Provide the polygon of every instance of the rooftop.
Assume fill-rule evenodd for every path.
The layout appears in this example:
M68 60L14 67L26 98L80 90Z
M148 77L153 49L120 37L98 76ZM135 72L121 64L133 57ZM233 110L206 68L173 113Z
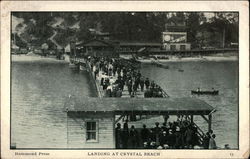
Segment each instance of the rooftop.
M151 42L120 42L119 45L122 46L161 46L162 44L161 43Z
M83 42L75 44L77 45L75 46L112 46L116 45L125 46L155 46L159 47L163 44L156 42L147 42L131 41L127 41L111 40L105 40L93 39L84 43Z
M212 112L214 108L205 102L201 100L194 98L128 98L95 98L89 97L78 99L80 98L71 97L66 101L64 110L68 112L113 112L117 113L128 112L138 112L158 114L161 113L166 113L175 115L176 114L180 114L207 115Z

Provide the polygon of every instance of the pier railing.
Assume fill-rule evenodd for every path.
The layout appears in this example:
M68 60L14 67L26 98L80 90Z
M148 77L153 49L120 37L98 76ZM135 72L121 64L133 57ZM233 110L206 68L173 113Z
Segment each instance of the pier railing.
M197 134L199 138L199 143L202 144L203 144L205 134L199 126L193 122L192 121L192 125L197 129ZM188 115L187 117L191 122L191 119Z
M93 82L94 80L94 84L97 91L98 97L100 98L104 97L104 93L102 89L101 87L100 89L100 82L99 84L98 80L95 79L95 77L94 73L91 69L90 63L87 61L86 63L88 64L85 66L89 67L87 68L89 71L89 73L92 79Z

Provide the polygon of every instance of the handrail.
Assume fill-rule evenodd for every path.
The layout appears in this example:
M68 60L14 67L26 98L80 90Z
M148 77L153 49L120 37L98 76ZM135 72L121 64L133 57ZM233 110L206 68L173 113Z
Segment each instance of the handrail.
M198 132L197 130L197 135L198 133L200 144L201 142L201 145L204 140L205 133L200 129L198 125L193 122L192 121L192 125L196 128L197 128ZM187 117L190 121L190 117L188 116Z

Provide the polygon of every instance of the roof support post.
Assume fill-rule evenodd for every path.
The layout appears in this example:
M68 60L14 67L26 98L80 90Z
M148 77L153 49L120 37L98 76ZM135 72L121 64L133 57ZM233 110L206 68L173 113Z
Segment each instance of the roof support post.
M191 123L193 123L193 115L191 115Z
M212 130L211 129L212 119L212 114L209 114L208 117L209 118L208 121L208 131Z
M115 142L116 142L115 127L116 122L115 119L115 114L113 114L113 126L112 124L113 128L113 146L115 149L116 145L115 147L116 144Z

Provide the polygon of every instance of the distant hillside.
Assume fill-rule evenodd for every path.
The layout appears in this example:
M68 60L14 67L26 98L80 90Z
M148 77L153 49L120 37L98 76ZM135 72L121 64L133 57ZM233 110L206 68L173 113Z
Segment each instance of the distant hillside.
M50 48L51 47L65 47L73 38L77 29L79 29L80 28L76 26L80 24L79 23L78 21L73 21L71 20L67 21L68 18L62 17L60 16L62 15L55 15L47 13L48 14L44 13L43 14L39 13L14 13L12 17L12 40L14 40L14 38L13 34L16 34L15 39L17 46L21 47L34 46L40 46L44 43L48 43Z
M162 32L166 31L166 24L170 22L174 22L186 24L186 29L188 42L190 42L193 48L205 46L221 47L223 39L225 39L224 44L228 45L233 42L238 43L238 13L210 13L208 14L200 12L183 13L179 12L178 13L148 12L65 12L14 12L12 18L12 40L15 39L16 45L20 47L35 46L40 46L44 43L48 43L50 48L57 47L62 48L72 41L86 41L96 37L96 33L108 33L112 39L125 41L154 42L161 42Z

